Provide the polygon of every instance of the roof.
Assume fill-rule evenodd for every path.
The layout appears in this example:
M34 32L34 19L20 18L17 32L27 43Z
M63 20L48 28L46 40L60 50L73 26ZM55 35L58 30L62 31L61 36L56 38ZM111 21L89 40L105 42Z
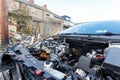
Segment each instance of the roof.
M50 13L55 15L56 18L64 20L61 18L62 17L54 13L47 9L45 10L40 6L37 5L33 3L28 2L30 1L24 0L15 0L17 1L25 4L36 8L42 10L42 11L46 11Z
M42 7L35 4L28 2L30 1L22 0L15 0L17 1L25 4L36 8L42 10L43 10Z

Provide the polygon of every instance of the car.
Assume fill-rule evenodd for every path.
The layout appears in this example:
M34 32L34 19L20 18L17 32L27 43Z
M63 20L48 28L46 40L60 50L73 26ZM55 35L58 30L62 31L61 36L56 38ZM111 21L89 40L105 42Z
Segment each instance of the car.
M51 38L41 40L28 46L24 46L21 44L17 44L7 48L2 57L1 64L3 67L0 69L4 70L3 73L4 76L8 76L13 80L17 79L32 80L119 80L120 78L120 62L119 64L120 57L119 59L120 53L120 21L98 21L94 22L90 22L78 24L63 31L59 33L57 39Z
M81 70L82 68L83 72L77 72L81 75L85 75L85 73L91 73L88 71L92 69L97 65L99 65L100 69L97 70L101 72L101 78L98 79L107 80L116 80L120 75L118 75L120 73L119 69L120 69L119 57L117 56L120 56L119 51L120 53L120 21L116 20L112 20L114 21L104 21L88 22L81 24L83 23L74 26L68 29L63 31L59 34L59 38L61 39L65 39L66 43L69 43L70 47L71 49L72 47L72 53L76 55L77 53L77 56L72 58L78 59L75 57L78 57L80 70ZM82 59L80 59L80 57L82 54ZM89 66L93 65L92 66L92 67ZM79 54L79 58L78 56ZM116 74L117 72L118 74ZM90 60L92 61L89 61ZM118 76L115 76L116 75Z

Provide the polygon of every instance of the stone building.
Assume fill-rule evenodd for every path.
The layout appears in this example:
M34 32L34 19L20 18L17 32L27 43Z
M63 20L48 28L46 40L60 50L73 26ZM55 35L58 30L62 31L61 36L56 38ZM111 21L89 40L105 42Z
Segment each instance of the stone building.
M9 25L12 26L12 25L17 27L17 31L20 32L27 33L25 34L35 35L40 34L41 37L50 37L57 34L61 31L63 30L63 19L58 15L54 13L47 9L47 5L39 6L35 4L33 0L8 0L8 17Z

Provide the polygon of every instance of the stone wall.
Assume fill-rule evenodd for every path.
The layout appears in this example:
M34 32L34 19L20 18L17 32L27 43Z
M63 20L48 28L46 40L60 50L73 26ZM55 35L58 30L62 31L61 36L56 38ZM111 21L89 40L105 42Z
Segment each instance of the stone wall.
M40 34L41 37L49 37L58 33L63 30L63 19L59 16L52 12L47 9L47 5L42 6L42 7L35 4L28 2L30 1L24 0L8 0L9 4L8 5L8 9L9 13L15 13L16 16L16 13L19 17L19 14L22 18L21 14L26 17L32 17L27 20L26 19L24 20L20 19L22 23L23 21L24 25L25 23L26 25L24 30L28 29L27 32L29 29L30 33L34 34L36 31L36 35L39 34ZM12 19L9 15L10 24L11 22L13 26L14 23L15 25L20 27L21 25L18 24L19 21L16 21L19 19L15 17L14 19L12 16Z

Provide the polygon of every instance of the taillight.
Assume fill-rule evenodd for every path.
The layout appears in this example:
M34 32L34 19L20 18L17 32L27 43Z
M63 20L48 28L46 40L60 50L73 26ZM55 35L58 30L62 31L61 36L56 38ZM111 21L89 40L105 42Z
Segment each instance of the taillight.
M34 73L37 75L38 75L38 76L43 74L43 71L42 70L38 70Z

